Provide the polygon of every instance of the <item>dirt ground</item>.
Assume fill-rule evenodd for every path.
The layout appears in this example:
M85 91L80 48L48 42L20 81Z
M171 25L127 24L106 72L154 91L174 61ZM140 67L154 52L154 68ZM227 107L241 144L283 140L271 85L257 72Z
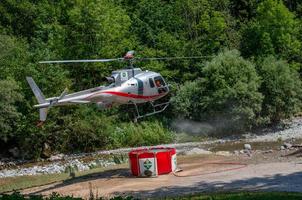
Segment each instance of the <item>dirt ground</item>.
M140 198L177 196L199 192L240 191L283 191L302 192L302 162L301 158L291 157L281 157L281 152L260 153L254 152L251 157L246 155L228 156L205 155L183 156L178 157L178 165L183 171L176 174L163 175L155 178L138 178L131 176L129 169L123 167L117 169L82 177L77 177L71 180L40 187L23 190L22 193L29 194L37 194L48 195L54 192L64 195L72 195L76 197L82 197L87 199L92 194L98 197L111 197L117 195L131 195Z

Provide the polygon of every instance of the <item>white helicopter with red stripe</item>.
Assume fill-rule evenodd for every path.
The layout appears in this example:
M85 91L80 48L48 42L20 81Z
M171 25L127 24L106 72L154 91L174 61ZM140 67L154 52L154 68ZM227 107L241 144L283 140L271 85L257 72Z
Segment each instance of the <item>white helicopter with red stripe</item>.
M41 125L46 120L48 109L54 106L61 106L75 104L82 104L95 103L100 108L104 109L123 104L133 104L136 110L135 117L135 121L140 118L156 114L164 111L169 104L169 102L154 104L155 101L163 97L169 93L169 86L165 81L163 77L158 73L150 71L143 71L139 68L133 68L133 62L137 60L157 60L180 59L201 58L199 57L175 57L153 58L134 58L134 51L129 51L123 58L105 59L81 60L68 60L46 61L42 61L38 63L52 64L57 63L76 63L80 62L84 63L91 62L101 62L122 61L126 61L130 64L129 68L113 71L110 77L105 77L110 84L107 86L101 86L82 91L69 94L66 88L59 97L45 98L41 91L34 81L32 77L26 77L27 80L39 104L33 106L39 108ZM143 103L150 103L153 108L152 112L141 115L138 108L138 105Z

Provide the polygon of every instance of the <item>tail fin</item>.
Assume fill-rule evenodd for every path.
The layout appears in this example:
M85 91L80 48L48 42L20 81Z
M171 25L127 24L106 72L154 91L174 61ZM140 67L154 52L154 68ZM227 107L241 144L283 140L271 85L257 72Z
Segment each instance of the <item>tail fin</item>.
M39 88L36 84L32 77L26 77L26 79L32 90L36 98L40 105L41 104L46 102L45 99L44 95L43 94Z
M36 84L32 77L26 77L26 79L32 90L39 104L41 104L46 103L46 102L45 98L43 94L39 88ZM47 114L48 108L41 108L39 109L40 117L40 121L44 122L46 120L47 116Z

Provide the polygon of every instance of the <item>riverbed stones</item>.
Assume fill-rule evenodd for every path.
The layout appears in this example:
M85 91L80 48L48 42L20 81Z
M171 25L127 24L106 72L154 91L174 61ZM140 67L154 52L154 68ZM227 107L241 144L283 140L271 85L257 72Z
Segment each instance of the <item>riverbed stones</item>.
M62 160L63 159L65 155L63 154L55 154L57 155L53 155L49 158L47 160L51 161L55 161Z
M292 144L288 143L284 143L283 146L287 149L288 149L292 148Z
M231 156L232 154L228 151L219 151L215 153L217 154L215 155L226 156Z
M252 150L252 148L250 144L244 144L244 149L247 150Z
M69 160L66 162L54 162L43 166L39 165L34 166L25 168L9 169L0 170L0 178L11 177L29 175L50 174L60 173L64 173L66 170L66 168L71 167L75 169L75 171L85 171L95 167L105 167L113 165L115 165L115 163L111 161L105 160L101 160L93 161L86 163L77 159L73 159L75 160Z
M210 151L195 147L195 148L192 149L186 152L185 151L185 155L189 155L200 154L206 154L204 155L212 154L212 152Z

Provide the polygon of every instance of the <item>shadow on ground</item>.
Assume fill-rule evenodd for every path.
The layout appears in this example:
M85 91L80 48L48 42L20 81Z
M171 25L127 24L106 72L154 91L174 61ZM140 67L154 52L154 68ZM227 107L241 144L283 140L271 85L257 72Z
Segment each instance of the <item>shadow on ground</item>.
M278 174L273 176L267 177L259 177L233 181L229 182L221 182L217 181L208 183L208 182L201 181L193 185L185 187L181 186L162 187L154 190L140 191L127 191L122 193L118 192L114 193L114 195L131 195L137 197L142 197L146 198L151 197L164 197L168 196L171 197L175 196L192 194L196 193L205 192L224 192L229 191L233 192L248 191L277 191L298 192L302 192L302 172L291 173L293 174L284 175Z
M178 196L180 195L192 194L200 192L219 192L230 191L234 192L241 191L279 191L298 192L302 192L302 172L295 172L297 173L287 174L288 175L277 174L273 176L263 177L257 177L231 181L230 182L216 181L211 181L208 177L207 180L209 181L202 181L202 177L200 177L200 181L196 183L189 186L176 186L160 187L153 190L133 191L115 192L114 195L122 195L120 196L130 195L136 197L141 197L145 198L152 197ZM119 169L111 170L104 172L95 173L78 177L64 181L55 185L52 185L49 187L38 190L30 194L37 194L50 191L54 191L57 189L74 184L87 182L99 179L108 180L116 178L122 179L125 178L129 179L129 181L136 181L130 179L137 179L134 177L131 178L131 175L128 168Z
M106 179L110 180L116 178L131 178L131 176L134 180L136 178L132 176L128 168L124 168L120 169L116 169L108 170L104 172L98 172L80 176L66 180L54 185L53 184L49 187L46 186L46 188L30 193L30 195L34 195L49 191L53 190L67 186L79 183L87 182L99 179Z

